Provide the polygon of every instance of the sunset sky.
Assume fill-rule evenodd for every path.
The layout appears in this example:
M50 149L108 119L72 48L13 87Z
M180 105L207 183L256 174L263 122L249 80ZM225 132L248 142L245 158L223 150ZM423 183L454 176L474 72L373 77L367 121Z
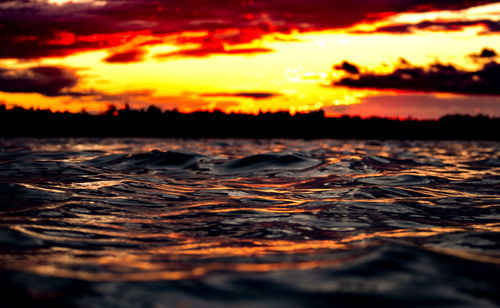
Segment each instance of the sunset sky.
M396 0L357 0L343 1L321 0L112 0L0 0L0 104L57 110L102 112L111 104L121 107L126 103L135 108L144 108L153 104L166 110L176 108L182 112L219 109L226 112L256 113L260 111L288 110L293 113L323 109L330 116L343 114L369 116L433 118L452 113L500 115L500 1Z

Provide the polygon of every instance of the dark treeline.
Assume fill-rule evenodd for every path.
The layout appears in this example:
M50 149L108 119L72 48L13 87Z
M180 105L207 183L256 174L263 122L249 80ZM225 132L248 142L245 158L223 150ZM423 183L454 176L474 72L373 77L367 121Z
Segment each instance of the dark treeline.
M188 138L297 138L388 139L451 139L474 140L500 140L500 118L492 118L485 116L449 115L436 120L422 120L410 119L402 120L372 117L367 119L347 116L335 118L325 117L323 111L291 115L287 112L262 113L258 115L238 114L227 114L219 111L207 112L181 113L177 111L163 111L156 107L152 106L144 110L135 110L128 108L118 109L111 107L104 114L94 115L86 113L52 112L48 110L36 110L17 107L8 110L4 105L0 105L0 136L7 137L165 137Z

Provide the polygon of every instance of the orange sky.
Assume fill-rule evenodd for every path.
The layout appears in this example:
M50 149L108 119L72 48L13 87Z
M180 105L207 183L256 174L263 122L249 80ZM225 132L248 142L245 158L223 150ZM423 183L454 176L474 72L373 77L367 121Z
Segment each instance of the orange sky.
M500 117L500 93L491 86L500 74L496 64L496 52L500 52L500 2L459 8L409 7L407 12L364 12L360 18L355 10L343 12L344 16L354 16L343 24L328 24L327 20L310 25L309 15L278 18L280 11L275 8L259 7L259 14L241 12L241 7L234 7L242 17L237 22L220 16L196 17L196 11L176 20L175 26L146 13L121 20L115 30L103 23L103 31L75 25L81 17L69 15L72 9L88 9L105 19L113 7L106 1L31 1L36 5L44 5L39 14L64 16L64 22L53 26L49 32L40 31L35 22L27 21L23 28L9 30L8 21L0 22L0 30L8 47L0 56L0 101L7 105L61 110L98 112L106 109L109 104L142 108L152 104L167 109L176 108L184 112L219 109L228 112L256 113L260 111L288 110L293 113L322 109L330 115L341 114L433 118L452 113L487 114ZM422 69L421 74L412 85L404 80L386 83L402 65L401 57L405 59L404 68L413 70ZM19 18L20 10L16 10L16 0L0 5L1 17ZM431 73L431 65L438 63L451 65L456 71ZM360 69L355 73L344 70L339 66L344 60ZM155 12L167 10L168 2L157 1ZM217 9L216 5L206 1L209 9ZM399 74L398 78L407 78L406 74ZM50 71L39 67L60 69ZM128 1L131 7L138 1ZM484 50L493 52L480 54Z

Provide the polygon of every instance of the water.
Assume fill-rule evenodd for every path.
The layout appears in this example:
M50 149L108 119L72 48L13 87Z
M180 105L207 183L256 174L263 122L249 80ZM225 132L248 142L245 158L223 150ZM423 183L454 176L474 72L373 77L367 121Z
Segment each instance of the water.
M0 288L4 305L11 300L12 306L89 307L234 307L367 307L500 307L500 142L459 142L296 140L57 139L5 139L0 142Z

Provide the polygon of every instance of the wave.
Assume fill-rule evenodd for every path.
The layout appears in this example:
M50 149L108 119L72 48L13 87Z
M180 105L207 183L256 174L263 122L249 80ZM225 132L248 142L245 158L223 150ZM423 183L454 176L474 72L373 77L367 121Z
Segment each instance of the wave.
M88 161L84 164L91 166L106 169L116 170L155 169L183 169L195 167L198 160L203 157L203 155L192 153L188 153L172 151L165 152L154 150L149 152L130 155L124 154L117 154L100 157Z
M121 307L188 306L211 307L230 306L253 307L328 306L345 307L360 306L405 307L439 306L450 307L495 307L500 303L498 278L500 259L498 237L500 230L498 143L302 140L44 139L0 139L0 246L0 288L6 304L9 300L20 306Z
M268 153L266 154L258 154L245 157L220 164L216 168L217 171L222 174L230 174L253 173L264 171L280 170L295 171L302 170L316 166L322 163L318 160L304 157L298 154L274 153Z
M361 183L367 184L380 185L400 186L415 185L425 185L431 183L432 181L436 181L434 177L422 176L413 175L409 174L399 174L401 175L384 176L368 177L358 178L357 181Z
M376 247L339 266L331 266L301 270L285 270L270 272L236 274L226 270L217 271L198 279L190 279L178 281L160 280L144 282L111 281L107 282L90 282L83 279L60 278L19 272L3 271L0 286L4 292L4 301L21 306L51 306L92 307L96 306L117 307L149 307L160 305L171 307L181 304L190 306L211 307L229 306L234 307L314 307L327 305L334 307L464 307L495 308L499 302L497 272L492 272L490 266L477 262L470 262L445 254L396 243L383 243Z

